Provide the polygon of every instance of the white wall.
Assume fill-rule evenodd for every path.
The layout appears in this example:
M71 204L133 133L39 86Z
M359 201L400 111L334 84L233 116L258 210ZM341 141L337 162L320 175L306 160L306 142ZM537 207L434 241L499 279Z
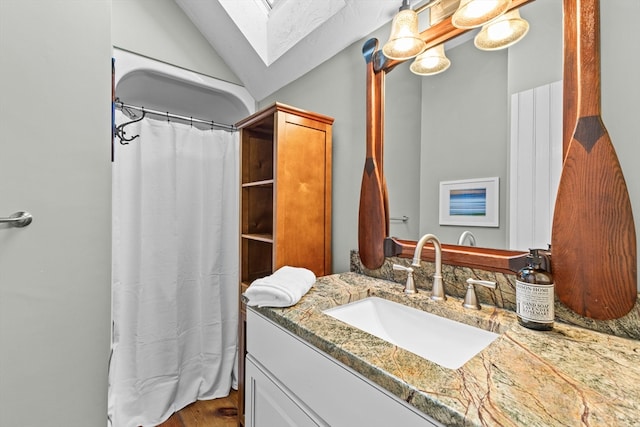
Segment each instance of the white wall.
M508 49L491 52L477 50L472 40L447 51L453 65L445 73L422 79L423 104L422 109L422 163L421 180L421 233L434 232L443 242L456 243L460 234L467 229L473 232L480 247L508 248L509 142L510 133L509 106L511 94L530 89L562 79L562 3L554 0L538 0L520 9L522 17L530 22L530 30L524 39ZM500 177L500 226L496 228L486 227L440 226L438 202L440 181L490 177Z
M21 209L31 211L34 222L24 229L0 228L0 425L27 427L53 426L78 427L102 427L106 426L107 376L110 341L111 200L110 124L111 75L110 0L74 1L1 0L0 5L0 146L0 217Z
M637 164L640 157L640 132L636 129L640 116L640 80L637 75L640 68L640 58L638 44L637 22L640 18L640 0L625 0L607 1L601 0L601 34L602 118L620 162L630 196L635 221L636 237L640 240L640 169ZM640 250L638 256L638 265L640 265Z
M113 0L112 38L113 46L222 80L241 85L240 81L173 0Z
M385 105L387 110L388 118L385 122L385 147L384 159L385 173L389 195L390 217L395 218L403 216L410 217L406 223L395 221L390 221L390 235L396 237L407 239L416 240L420 237L421 206L420 187L420 170L421 160L420 156L421 144L421 118L422 94L421 89L422 79L412 73L407 66L399 66L385 77ZM386 33L381 40L381 44L385 41Z
M509 98L513 94L557 81L562 79L563 53L563 32L562 2L554 0L537 0L522 8L521 14L530 24L530 28L525 38L509 49L508 58L508 92Z
M508 173L508 138L507 51L486 52L478 50L471 40L446 52L452 63L449 69L440 74L422 79L422 137L420 186L420 234L435 233L443 243L455 244L463 231L471 229L479 246L490 247L505 247L506 237L506 184ZM500 226L496 228L483 227L439 226L439 182L445 181L482 178L499 177L500 192L499 211Z

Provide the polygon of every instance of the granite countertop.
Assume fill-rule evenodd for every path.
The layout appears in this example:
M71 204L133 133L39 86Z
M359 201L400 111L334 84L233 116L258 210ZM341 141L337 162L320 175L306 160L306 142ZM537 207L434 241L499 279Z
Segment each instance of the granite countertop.
M444 303L430 300L428 291L406 296L402 293L403 287L397 283L353 273L342 273L319 278L310 292L291 308L258 308L259 312L293 333L371 380L408 403L446 425L467 426L629 426L640 424L640 341L616 337L556 322L553 331L545 332L533 331L520 326L513 312L484 305L480 311L464 309L459 298L449 297ZM501 334L499 338L457 370L447 369L321 313L325 309L361 299L369 296L380 296Z

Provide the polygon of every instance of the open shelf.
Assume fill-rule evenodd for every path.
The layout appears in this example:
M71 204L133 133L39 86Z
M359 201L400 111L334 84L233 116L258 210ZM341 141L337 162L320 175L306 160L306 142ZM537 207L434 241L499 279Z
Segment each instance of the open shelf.
M241 194L242 200L241 204L242 208L241 229L242 234L249 235L273 235L273 185L243 186Z
M241 242L241 250L242 258L251 261L242 263L241 282L251 283L255 279L267 276L272 273L272 260L273 244L265 241L243 238Z
M273 162L274 150L273 131L270 133L256 132L249 129L243 132L242 139L242 170L241 174L242 180L242 184L269 180L273 180Z

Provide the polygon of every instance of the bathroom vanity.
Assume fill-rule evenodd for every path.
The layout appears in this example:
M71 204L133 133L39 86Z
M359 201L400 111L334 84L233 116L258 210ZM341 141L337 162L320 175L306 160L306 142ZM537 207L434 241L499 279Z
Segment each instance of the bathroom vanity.
M247 309L247 351L245 377L245 426L266 426L299 427L310 426L388 426L392 425L413 426L436 426L441 425L358 373L319 350L256 311Z
M444 425L482 426L487 425L541 426L560 425L632 425L640 419L640 408L636 399L640 394L640 341L616 337L560 323L551 332L537 332L519 326L513 312L485 305L478 311L463 308L461 299L452 296L443 302L431 301L427 291L405 296L401 284L354 273L343 273L320 278L308 294L295 306L282 309L270 308L248 309L246 425L329 425L333 426ZM327 309L371 296L377 296L499 334L498 338L458 369L448 369L322 313Z

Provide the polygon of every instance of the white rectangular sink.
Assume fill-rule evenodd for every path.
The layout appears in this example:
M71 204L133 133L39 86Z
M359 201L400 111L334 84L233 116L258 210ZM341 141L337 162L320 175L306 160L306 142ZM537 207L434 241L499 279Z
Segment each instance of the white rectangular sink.
M377 297L369 297L362 300L325 310L324 313L395 345L449 369L456 369L460 367L496 339L500 335L477 328L388 300Z

